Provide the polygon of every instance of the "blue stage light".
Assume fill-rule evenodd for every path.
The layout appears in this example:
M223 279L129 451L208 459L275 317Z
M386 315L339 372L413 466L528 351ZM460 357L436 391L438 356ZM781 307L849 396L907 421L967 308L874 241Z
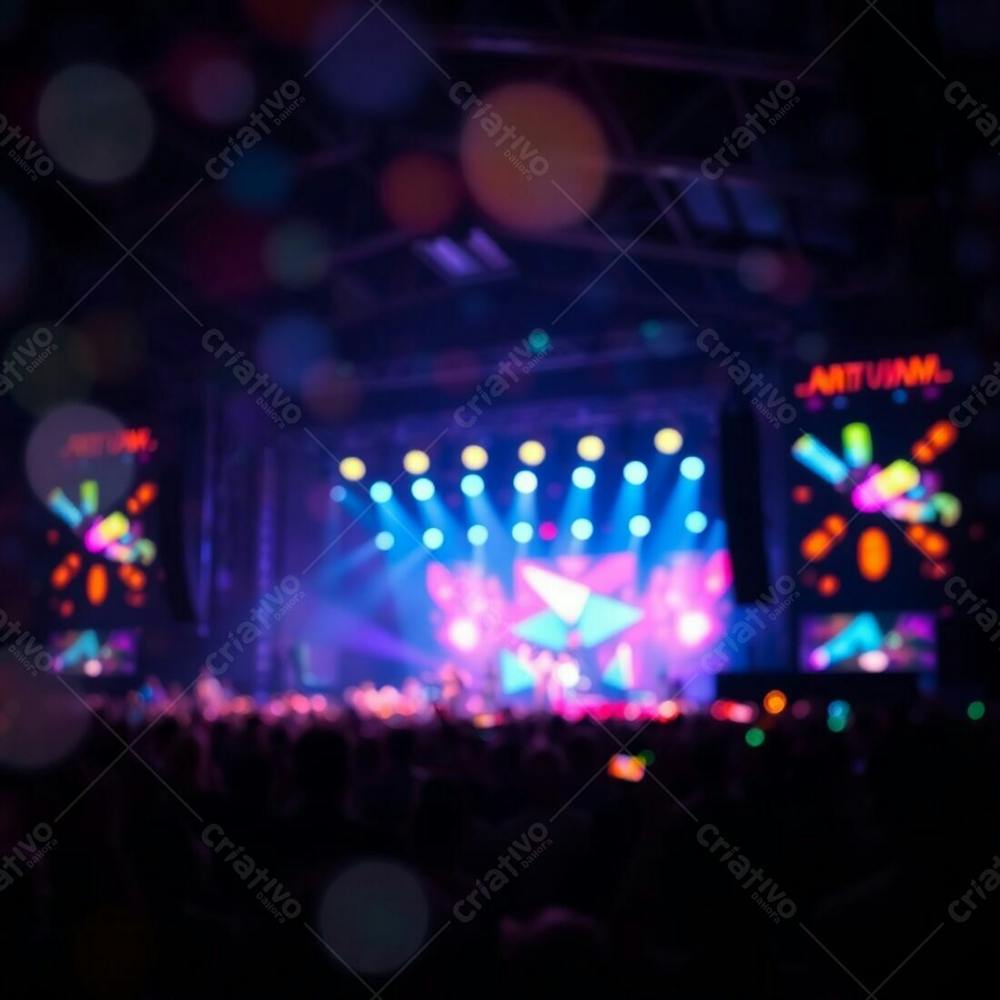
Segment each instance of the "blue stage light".
M484 492L485 484L482 477L474 473L463 475L460 486L463 493L466 497L474 498L479 496Z
M695 534L700 534L707 528L708 520L705 514L698 509L687 514L684 521L685 526L688 531Z
M524 544L532 540L534 533L534 528L530 523L523 521L519 521L512 526L511 531L511 535L516 542Z
M570 529L572 536L576 539L582 541L586 541L593 535L594 527L591 521L585 518L578 518L572 522Z
M638 514L630 518L628 524L630 534L636 537L645 537L650 533L651 527L650 519L646 515Z
M586 490L592 488L596 481L596 474L592 468L585 466L581 466L574 469L572 475L572 479L573 485L580 489Z
M426 501L432 498L435 493L435 487L432 481L424 477L415 480L411 487L411 491L414 498L419 501Z
M474 546L481 546L485 544L488 539L488 530L484 525L478 524L472 524L467 531L467 538L470 544Z
M395 537L391 532L383 530L376 534L374 540L376 548L382 551L388 551L395 545Z
M529 494L534 492L537 488L538 483L537 476L529 470L520 470L514 477L513 484L515 489L522 494Z
M379 480L373 483L370 489L370 496L373 502L381 504L389 501L393 495L393 491L391 485L387 482Z
M331 500L337 503L341 503L346 499L347 491L343 485L337 484L330 489L330 496Z
M702 459L695 456L688 456L680 463L680 472L683 477L692 481L701 479L705 471L705 465Z
M648 476L648 468L642 461L630 461L625 466L623 470L624 479L630 484L635 485L640 485L644 483Z
M444 544L444 534L439 528L431 527L424 531L422 538L424 546L431 550L437 550Z

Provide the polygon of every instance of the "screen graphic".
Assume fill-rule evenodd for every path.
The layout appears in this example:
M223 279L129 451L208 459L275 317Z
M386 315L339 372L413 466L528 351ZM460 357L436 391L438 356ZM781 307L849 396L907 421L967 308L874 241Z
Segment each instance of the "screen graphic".
M878 613L865 612L858 614L811 615L802 618L800 638L800 662L802 669L808 672L853 672L868 673L933 671L937 665L935 619L933 614L914 612Z

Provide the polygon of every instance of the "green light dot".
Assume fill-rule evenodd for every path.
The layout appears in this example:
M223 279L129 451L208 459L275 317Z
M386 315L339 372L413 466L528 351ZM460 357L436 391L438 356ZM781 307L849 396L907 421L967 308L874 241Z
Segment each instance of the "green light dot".
M847 720L846 716L835 715L828 717L827 726L831 732L839 733L844 731L847 726Z
M979 721L985 716L986 706L982 701L977 700L970 703L967 708L967 714L969 719L973 721Z
M745 740L748 746L755 748L760 747L765 741L765 732L760 728L755 726L749 728L745 734Z

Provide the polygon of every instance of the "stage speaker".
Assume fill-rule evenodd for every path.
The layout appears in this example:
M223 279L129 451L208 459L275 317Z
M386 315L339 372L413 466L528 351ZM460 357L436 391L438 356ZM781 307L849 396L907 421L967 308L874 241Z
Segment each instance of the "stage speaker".
M743 396L734 396L724 404L720 416L721 496L723 513L727 524L728 542L732 565L736 598L740 604L751 604L767 591L769 584L764 541L764 522L761 489L761 455L757 421L753 410Z

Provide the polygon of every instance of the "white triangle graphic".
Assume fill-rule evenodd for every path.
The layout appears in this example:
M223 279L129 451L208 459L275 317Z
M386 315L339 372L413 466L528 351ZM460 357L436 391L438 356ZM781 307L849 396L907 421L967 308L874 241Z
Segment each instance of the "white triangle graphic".
M575 626L580 619L591 593L590 588L580 582L574 581L534 566L526 566L523 571L526 582L556 615L569 626Z

